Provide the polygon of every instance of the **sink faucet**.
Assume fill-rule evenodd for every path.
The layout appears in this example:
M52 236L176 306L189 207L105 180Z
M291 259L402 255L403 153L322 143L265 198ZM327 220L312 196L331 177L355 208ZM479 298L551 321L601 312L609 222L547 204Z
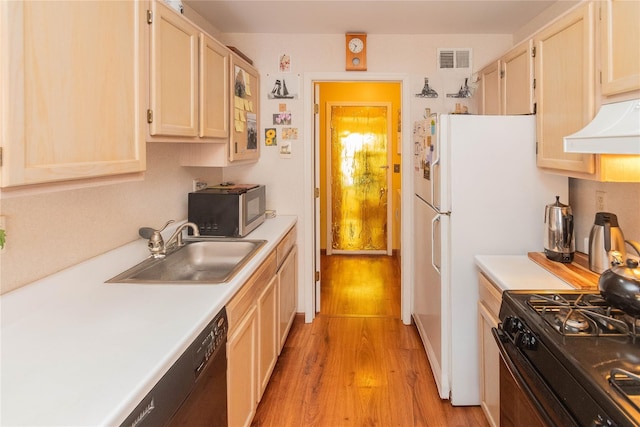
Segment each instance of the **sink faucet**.
M191 227L194 236L198 237L200 235L198 226L192 222L187 222L180 225L166 243L164 241L161 232L170 224L174 222L174 220L169 220L161 229L155 229L148 227L143 227L139 229L139 234L141 237L149 239L148 246L152 256L155 258L161 258L166 255L167 251L175 247L180 247L184 245L182 237L182 232L186 227Z
M198 226L192 222L186 222L179 226L172 236L170 237L165 245L165 249L174 247L178 247L183 246L182 231L189 226L192 230L195 237L199 237L200 235Z

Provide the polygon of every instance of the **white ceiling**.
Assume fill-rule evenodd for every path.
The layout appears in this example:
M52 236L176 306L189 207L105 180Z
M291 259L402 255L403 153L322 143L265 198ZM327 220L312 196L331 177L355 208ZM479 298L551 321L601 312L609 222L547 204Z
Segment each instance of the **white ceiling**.
M362 32L370 34L513 34L526 23L560 0L451 0L447 1L433 0L420 1L416 0L343 0L183 0L184 4L192 8L223 33L291 33L332 34L350 32Z

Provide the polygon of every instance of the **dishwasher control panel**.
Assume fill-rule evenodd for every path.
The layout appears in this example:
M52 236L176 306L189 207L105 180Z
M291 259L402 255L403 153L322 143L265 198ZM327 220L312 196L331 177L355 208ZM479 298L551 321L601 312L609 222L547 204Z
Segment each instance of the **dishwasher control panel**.
M199 336L195 343L201 343L194 353L194 371L196 379L200 375L206 366L208 361L215 355L221 346L226 345L226 341L228 328L228 322L225 308L224 307Z
M120 427L151 427L167 425L186 405L182 404L195 391L198 378L208 366L212 367L221 394L218 400L222 408L214 408L216 412L215 416L226 421L226 343L228 324L226 309L222 308L165 374L122 423ZM219 355L218 361L213 360ZM215 425L223 425L216 422Z

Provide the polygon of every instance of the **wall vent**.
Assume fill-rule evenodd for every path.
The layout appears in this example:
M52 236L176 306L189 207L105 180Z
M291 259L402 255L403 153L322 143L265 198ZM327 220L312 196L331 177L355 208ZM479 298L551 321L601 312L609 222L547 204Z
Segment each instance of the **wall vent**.
M437 50L438 58L438 68L441 70L452 70L463 69L470 70L472 67L472 50L468 48L461 49L457 48L450 49L440 48Z

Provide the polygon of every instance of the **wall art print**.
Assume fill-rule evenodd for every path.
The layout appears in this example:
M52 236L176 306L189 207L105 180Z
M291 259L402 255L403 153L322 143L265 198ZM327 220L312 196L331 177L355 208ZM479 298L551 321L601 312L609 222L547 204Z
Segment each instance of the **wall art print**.
M298 99L299 89L299 75L294 75L274 74L276 75L267 74L267 88L271 88L268 94L268 99L277 100Z
M281 158L291 158L292 154L292 149L291 144L290 142L285 144L281 144L279 147L279 153Z
M291 125L292 116L290 112L284 111L285 112L281 112L273 114L273 125Z
M283 127L282 132L281 131L282 140L297 140L298 138L298 128Z
M266 128L265 131L265 146L277 146L277 133L275 128Z
M278 64L279 70L279 72L284 73L289 73L291 70L291 58L289 54L284 53L279 56Z

